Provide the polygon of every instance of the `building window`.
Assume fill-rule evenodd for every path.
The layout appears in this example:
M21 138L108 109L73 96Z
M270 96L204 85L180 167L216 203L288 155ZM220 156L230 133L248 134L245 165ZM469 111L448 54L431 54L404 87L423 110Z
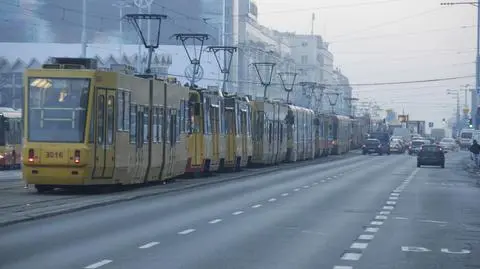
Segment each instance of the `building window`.
M304 47L308 46L308 43L306 42L302 42L301 46L302 44L302 47Z
M301 58L301 64L308 64L308 56L306 55L302 55Z

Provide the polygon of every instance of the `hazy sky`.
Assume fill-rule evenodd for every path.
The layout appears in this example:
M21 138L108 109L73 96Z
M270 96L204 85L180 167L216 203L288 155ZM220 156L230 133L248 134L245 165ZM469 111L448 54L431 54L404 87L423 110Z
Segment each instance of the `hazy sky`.
M349 78L351 83L367 83L409 81L464 76L473 76L475 72L476 22L476 8L470 5L452 6L440 6L441 0L262 0L257 0L259 7L259 22L267 26L284 31L294 31L298 33L310 33L312 12L316 13L315 33L323 35L330 44L330 49L334 54L334 64L340 67ZM354 93L363 100L375 99L383 108L392 108L399 112L403 109L410 114L412 118L433 121L438 127L442 118L450 118L456 107L456 100L453 95L447 95L445 90L462 88L467 84L474 85L474 77L447 81L398 85L374 86L354 86ZM461 95L462 108L464 101L464 91Z

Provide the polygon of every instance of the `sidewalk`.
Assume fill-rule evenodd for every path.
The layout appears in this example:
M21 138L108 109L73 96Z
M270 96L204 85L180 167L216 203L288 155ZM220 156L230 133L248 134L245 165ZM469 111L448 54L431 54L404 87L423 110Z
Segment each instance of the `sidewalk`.
M178 179L174 182L169 184L158 184L142 187L133 188L125 191L92 194L86 193L74 193L66 191L59 191L47 194L38 194L32 186L28 189L24 189L24 184L18 177L18 180L0 181L0 226L67 213L90 208L111 204L122 201L127 201L171 192L184 190L253 176L277 172L310 165L324 163L361 155L359 151L353 151L345 155L339 156L331 156L314 160L255 169L247 169L238 173L219 174L211 177L192 179Z

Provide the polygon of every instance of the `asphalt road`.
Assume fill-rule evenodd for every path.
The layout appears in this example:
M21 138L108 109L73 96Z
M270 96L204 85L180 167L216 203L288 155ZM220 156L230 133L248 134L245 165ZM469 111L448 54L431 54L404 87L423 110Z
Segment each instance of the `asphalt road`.
M0 268L16 269L47 268L51 269L84 268L190 268L201 269L224 268L267 268L284 269L335 268L340 269L369 268L480 268L480 189L473 184L474 179L461 169L460 161L466 153L448 153L447 168L428 167L417 169L414 156L358 156L328 164L320 164L259 176L254 179L243 179L77 212L0 228Z

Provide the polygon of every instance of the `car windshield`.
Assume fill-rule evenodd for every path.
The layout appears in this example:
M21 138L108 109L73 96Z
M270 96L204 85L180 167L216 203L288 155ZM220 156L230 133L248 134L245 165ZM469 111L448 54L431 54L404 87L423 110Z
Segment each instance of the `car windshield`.
M28 82L28 140L36 142L83 142L84 138L90 79L82 78L30 78Z
M377 144L381 142L377 139L369 139L365 142L368 144Z
M470 132L466 132L461 134L461 138L470 139L471 139L473 134Z
M415 140L417 141L412 141L412 145L415 146L420 146L424 144L425 144L425 142L421 140Z
M429 152L439 152L440 150L440 148L436 146L425 146L421 149L424 151Z
M449 138L445 138L441 140L441 142L446 143L452 143L455 141L453 139Z

